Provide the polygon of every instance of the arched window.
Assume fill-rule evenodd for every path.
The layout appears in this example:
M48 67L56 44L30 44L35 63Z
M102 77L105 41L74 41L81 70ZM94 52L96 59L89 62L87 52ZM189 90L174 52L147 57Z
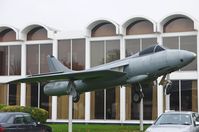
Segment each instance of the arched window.
M186 17L179 16L174 18L173 18L167 21L163 26L163 32L166 33L171 33L175 32L177 33L171 36L164 35L163 40L164 47L165 46L169 48L180 49L191 51L197 53L197 37L195 33L194 32L194 23L190 18ZM192 71L197 70L197 59L195 59L192 63L188 65L181 69L183 71ZM188 35L183 33L185 32L190 32L190 34Z
M16 42L16 32L11 28L7 27L1 27L0 30L0 76L4 76L4 75L8 76L13 75L21 75L21 44L20 42ZM0 102L4 104L13 105L20 105L20 85L13 84L9 84L9 85L5 86L7 85L0 86L1 87L0 91L2 99L0 99ZM13 42L14 40L15 42Z
M91 37L96 37L111 36L115 36L116 34L116 29L114 25L108 22L104 22L104 23L99 24L92 29L91 33Z
M40 26L35 28L34 28L30 31L28 32L27 36L27 40L48 40L47 34L47 30L44 28Z
M185 16L179 15L181 16L171 16L163 20L162 24L163 34L162 33L163 39L163 45L171 49L178 49L187 50L192 52L197 53L197 39L198 37L196 31L195 33L194 25L194 21L191 19ZM170 108L173 110L194 111L197 111L198 108L197 105L198 102L196 98L198 98L197 95L197 81L190 78L191 79L176 80L175 78L175 82L173 79L173 87L172 85L173 90L171 91L170 98ZM186 72L183 71L189 71L189 72L193 71L197 71L197 57L195 60L186 66L179 70L185 73L184 77L186 78ZM189 32L190 33L185 33L185 32Z
M127 36L124 36L125 42L125 49L126 57L136 54L138 52L143 50L148 47L152 45L157 44L157 36L154 32L154 22L150 21L147 19L137 17L139 18L133 18L124 23L123 27L127 29L124 30ZM141 87L147 87L142 89L145 94L145 99L143 103L146 104L147 102L148 106L144 106L144 119L147 120L152 120L156 118L157 116L157 100L156 95L157 97L157 91L155 90L157 86L152 84L147 84L149 85L144 85ZM139 116L138 105L133 102L132 103L133 94L135 93L135 89L136 85L126 85L126 119L129 120L135 120L139 119Z
M91 63L90 61L91 67L92 67L96 66L116 60L120 59L120 38L117 37L116 28L115 24L114 24L110 22L103 22L99 23L91 29L91 38L90 45ZM120 89L115 87L112 88L103 90L102 90L91 92L91 119L102 119L104 120L109 119L113 119L118 120L120 116L119 112L120 110L120 103L119 105L120 99ZM109 39L105 38L105 37L109 36ZM97 39L94 37L98 37Z
M5 43L8 42L16 41L16 33L13 29L9 28L2 27L4 28L2 29L0 29L1 30L0 35L0 42L4 43L4 45L1 45L0 43L0 61L1 59L0 68L0 75L20 75L21 73L21 48L20 43L17 45L12 45L12 43L8 43L10 44L5 46Z
M150 21L146 20L138 20L140 21L136 21L130 24L126 29L126 35L133 35L144 34L148 34L153 33L153 25Z
M7 29L6 29L0 32L0 42L2 42L15 41L16 39L16 35L15 31L9 28Z
M153 23L148 20L144 19L140 19L142 20L137 20L132 22L128 25L126 27L126 35L139 35L143 37L139 38L135 38L133 37L132 39L128 37L128 39L125 39L126 49L126 56L129 56L134 54L142 50L151 45L157 44L157 40L156 36L152 37L146 37L146 34L152 34L154 33L153 29Z
M174 18L170 20L165 24L164 24L163 28L163 32L167 33L168 32L181 32L194 31L194 24L192 20L188 18L184 17L176 17L178 18Z
M46 28L39 26L32 25L27 27L23 30L26 37L27 34L26 49L26 74L32 74L45 73L49 72L48 65L47 57L48 55L52 55L52 41L48 39L47 32ZM51 116L51 100L52 100L50 96L45 95L43 91L45 83L30 83L25 86L27 86L26 93L26 106L39 107L44 109L48 111L49 113L49 119Z

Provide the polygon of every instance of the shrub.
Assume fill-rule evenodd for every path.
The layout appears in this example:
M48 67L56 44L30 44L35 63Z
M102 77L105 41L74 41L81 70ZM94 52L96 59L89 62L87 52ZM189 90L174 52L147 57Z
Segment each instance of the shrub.
M0 104L0 110L5 107L7 106L3 104Z
M46 121L48 117L48 111L45 110L40 108L32 107L16 106L5 106L1 109L0 110L2 112L21 112L30 113L33 118L42 123L45 122L46 122Z

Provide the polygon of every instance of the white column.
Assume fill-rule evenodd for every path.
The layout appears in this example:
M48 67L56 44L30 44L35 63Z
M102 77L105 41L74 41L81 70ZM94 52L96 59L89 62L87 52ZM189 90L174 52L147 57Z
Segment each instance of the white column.
M90 102L91 96L90 98L91 94L90 92L86 92L85 95L85 120L88 121L90 120ZM85 59L86 63L85 61L85 67L86 69L90 68L90 44L89 39L90 38L86 37L85 48Z
M164 112L163 107L164 109L164 90L162 85L159 85L160 81L161 81L161 77L159 77L157 81L158 85L157 83L157 106L158 116L159 116ZM163 42L161 34L159 33L158 32L160 32L161 31L157 31L157 35L157 40L158 44L163 45Z
M140 105L140 131L143 131L144 127L143 129L143 119L144 115L143 112L144 114L143 109L143 98L142 98L139 105Z
M166 95L164 90L163 92L166 98L166 110L170 110L170 94ZM166 79L169 80L170 80L170 75L168 74Z
M20 98L20 106L26 106L26 84L25 83L21 83L21 88L20 95L21 93Z
M25 43L23 43L21 49L21 76L24 77L26 76L26 47ZM21 83L20 99L20 104L21 106L25 106L26 104L26 84L25 83Z
M52 121L55 121L57 118L57 96L52 96L52 116L51 114ZM54 55L57 59L58 55L58 42L55 38L53 41L53 49L52 53L53 51L53 57Z
M89 121L90 119L90 101L91 97L90 99L91 93L90 92L86 92L85 95L85 121Z
M163 112L163 108L164 108L163 104L164 104L163 100L164 94L163 86L161 85L159 85L160 80L161 82L161 77L159 77L157 81L158 82L157 87L157 112L159 117Z
M120 89L120 120L122 124L125 120L126 114L126 104L125 106L126 102L125 104L126 100L126 97L125 99L126 96L125 97L126 88L125 86L121 86ZM124 39L125 38L121 37L120 42L120 59L121 59L125 58L125 44ZM123 70L121 72L124 70L122 69L119 70Z
M73 107L72 103L73 105L72 95L69 95L69 106L68 111L69 109L68 114L68 132L72 132L72 117L73 119L72 114L72 108L73 110L72 106Z

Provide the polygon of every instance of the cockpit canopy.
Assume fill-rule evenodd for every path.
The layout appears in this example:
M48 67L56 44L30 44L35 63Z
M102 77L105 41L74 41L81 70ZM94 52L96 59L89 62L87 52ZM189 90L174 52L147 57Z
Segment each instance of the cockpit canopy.
M149 47L140 52L139 51L139 56L141 56L154 53L159 52L164 50L166 49L162 46L158 45L153 45Z

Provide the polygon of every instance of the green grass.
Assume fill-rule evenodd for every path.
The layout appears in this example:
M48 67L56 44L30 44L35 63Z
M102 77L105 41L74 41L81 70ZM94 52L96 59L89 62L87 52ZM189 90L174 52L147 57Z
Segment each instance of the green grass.
M92 124L86 125L88 124L73 124L73 132L142 132L140 131L139 130L139 125L115 125L99 124ZM49 126L51 126L53 130L53 132L68 132L68 126L65 124L49 124ZM143 127L146 129L148 126Z

